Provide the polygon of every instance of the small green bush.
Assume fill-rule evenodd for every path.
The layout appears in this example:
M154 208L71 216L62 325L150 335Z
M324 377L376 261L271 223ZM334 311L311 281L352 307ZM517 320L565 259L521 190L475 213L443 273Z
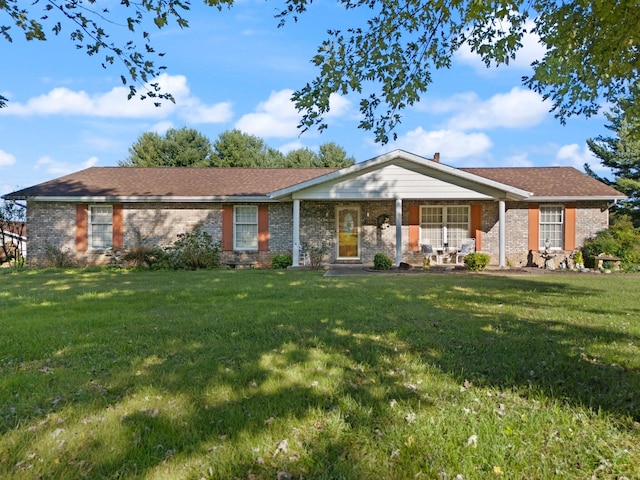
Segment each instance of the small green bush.
M311 268L317 270L322 268L323 261L329 250L329 246L327 245L326 241L323 240L320 245L313 245L303 242L302 247L302 251L308 252Z
M377 253L374 257L374 270L388 270L392 267L392 262L389 257L382 253Z
M583 255L581 250L577 250L574 255L574 263L578 265L579 263L580 265L584 264L584 260Z
M485 269L490 262L491 257L487 253L474 252L473 253L467 254L464 258L464 262L467 268L472 271L481 271Z
M214 243L210 234L201 230L200 228L195 228L192 232L188 233L179 234L178 239L173 245L165 250L167 254L169 266L174 269L204 269L219 268L221 265L220 257L221 247L220 243Z
M277 269L285 269L293 264L292 257L290 254L279 254L272 257L272 268Z
M626 271L634 271L640 263L640 229L634 228L629 216L622 215L615 218L610 228L598 232L595 237L586 241L583 248L585 260L585 264L591 268L595 267L595 258L600 254L605 254L618 257L622 260L622 268Z
M113 249L113 262L117 267L121 260L128 265L136 267L148 267L158 269L158 264L166 255L164 251L159 247L155 245L149 245L146 238L143 236L138 228L134 228L133 231L134 240L133 245L129 248L122 250ZM164 264L166 267L167 263L165 260Z
M135 246L125 252L122 258L126 263L135 267L148 267L152 269L160 269L169 267L168 260L166 252L159 247L155 246Z
M56 268L66 268L76 266L72 256L71 252L67 249L62 250L59 246L50 244L45 244L45 257L49 266Z

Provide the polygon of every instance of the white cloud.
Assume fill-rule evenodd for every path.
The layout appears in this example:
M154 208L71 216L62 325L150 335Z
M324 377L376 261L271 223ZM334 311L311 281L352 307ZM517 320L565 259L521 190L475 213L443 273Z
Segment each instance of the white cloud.
M205 123L223 123L231 120L233 116L233 111L231 102L223 102L210 106L199 104L194 105L192 109L186 109L183 116L188 121L192 123L202 124Z
M150 131L154 132L160 135L164 135L169 129L174 128L174 126L173 122L169 121L161 121L151 126Z
M294 150L295 150L307 147L298 141L293 141L295 142L290 142L283 145L278 148L279 151L285 155Z
M479 96L474 92L463 92L461 93L457 93L446 99L424 100L416 105L416 110L427 112L430 114L445 114L453 112L458 112L467 109L470 105L474 105L480 102Z
M488 136L482 133L466 133L454 130L423 131L422 126L403 135L398 137L396 141L385 146L382 153L397 148L430 158L438 151L441 155L441 161L446 164L450 160L473 157L477 158L486 156L493 144Z
M272 91L268 99L264 102L259 103L256 108L256 112L243 115L236 123L235 127L243 131L256 136L264 138L269 138L276 137L280 138L295 137L298 133L297 124L298 126L299 116L291 99L294 90L285 89L277 92Z
M543 58L547 50L546 45L542 44L538 35L531 32L535 26L533 20L528 20L525 24L525 28L528 33L525 33L521 41L522 46L516 53L516 59L510 59L508 65L501 65L501 68L509 67L521 70L530 70L532 62ZM495 74L496 68L488 68L477 53L472 52L468 44L464 44L455 54L455 59L475 69L477 73L482 73L486 75L490 75ZM506 23L505 30L510 26Z
M162 74L155 80L162 88L162 92L170 92L176 100L175 104L169 101L162 101L159 107L154 106L154 99L139 100L139 96L127 101L128 89L124 87L116 87L109 91L93 94L82 91L74 91L65 87L57 87L45 94L29 99L26 103L10 102L6 108L0 110L0 115L32 116L37 115L63 115L108 118L141 118L162 119L174 114L195 123L219 123L229 121L232 116L231 106L229 102L207 105L191 94L186 76ZM143 88L138 93L143 94Z
M268 99L258 104L255 112L243 115L234 126L245 132L264 138L288 138L297 137L301 131L297 127L302 116L297 110L291 98L294 90L284 89L279 91L272 91ZM345 116L350 110L350 102L345 98L336 94L330 94L330 110L324 117L329 120Z
M349 114L351 110L351 102L344 97L335 93L331 93L329 99L330 109L324 117L328 120L333 119L344 116Z
M49 174L60 176L69 174L79 170L95 166L99 161L98 157L94 156L79 164L73 164L68 162L58 161L49 156L43 156L37 160L34 166L35 170L42 170Z
M460 113L456 115L447 122L448 127L463 130L478 129L485 130L499 127L506 128L522 128L535 126L542 122L548 113L549 107L538 93L515 86L510 92L498 94L485 101L481 101L473 94L452 97L450 110L459 109ZM438 107L444 110L447 106L443 104Z
M584 163L589 164L590 168L597 174L601 176L606 176L611 174L611 170L603 166L598 158L589 150L588 146L585 145L581 148L578 144L574 144L564 145L558 150L554 164L560 166L572 166L583 172Z
M531 161L528 156L528 153L521 153L507 157L504 161L500 166L509 167L530 167L534 166L534 162Z
M2 150L0 150L0 168L5 167L7 167L15 164L16 160L15 156L6 152Z

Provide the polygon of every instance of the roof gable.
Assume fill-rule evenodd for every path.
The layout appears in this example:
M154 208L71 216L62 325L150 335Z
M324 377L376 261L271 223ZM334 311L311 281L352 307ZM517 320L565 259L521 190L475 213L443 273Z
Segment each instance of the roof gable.
M272 193L270 197L279 199L292 198L309 199L318 198L389 198L389 192L393 192L394 187L399 191L391 197L401 196L407 199L407 190L396 183L402 180L392 174L388 175L393 170L388 167L395 167L415 174L414 178L422 177L425 182L437 182L440 187L444 184L449 185L449 192L439 198L447 199L494 198L521 200L531 196L530 192L497 181L455 168L400 150L396 150L387 154L317 177ZM354 186L359 185L360 189L359 195Z

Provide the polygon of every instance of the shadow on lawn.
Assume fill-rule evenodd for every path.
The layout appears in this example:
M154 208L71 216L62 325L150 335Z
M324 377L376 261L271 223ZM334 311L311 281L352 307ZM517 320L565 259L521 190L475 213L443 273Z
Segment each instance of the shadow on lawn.
M88 462L92 478L142 477L176 459L206 458L215 465L215 455L243 437L261 437L275 447L280 438L270 438L271 421L301 420L313 412L338 413L350 430L360 432L363 438L373 437L382 426L398 420L389 405L392 400L418 408L429 408L429 402L405 387L395 371L395 359L404 354L417 358L455 379L455 388L466 380L476 385L549 397L640 421L640 371L625 364L606 364L587 353L587 346L597 343L613 349L617 345L640 342L638 335L551 318L545 321L530 318L526 309L540 304L528 295L543 297L586 298L595 292L559 283L490 278L458 278L454 280L437 278L427 285L418 279L380 288L380 280L356 279L323 280L295 285L301 292L284 306L264 288L248 287L240 293L261 304L259 316L243 314L242 302L220 296L213 298L209 288L195 285L186 295L202 298L202 307L187 324L173 325L171 311L148 311L108 344L85 343L86 356L113 358L110 366L90 372L93 380L104 386L87 397L74 397L74 392L87 385L61 385L63 402L42 405L38 414L10 425L11 430L63 410L65 403L86 403L86 407L112 408L134 394L149 389L184 398L189 408L174 418L164 409L128 408L118 424L128 445L119 456L100 456L98 451L67 452L67 461ZM329 435L320 425L306 433L310 465L300 467L302 471L289 473L317 478L376 478L380 459L361 460L356 443L340 441L341 435ZM325 363L317 378L334 369L333 388L317 388L288 376L301 368L302 379L311 374L302 367L315 362ZM238 471L272 474L277 457L261 467L250 454L235 458L233 477ZM138 376L130 362L120 362L114 352L133 351L138 359L154 358ZM28 444L36 434L24 427L17 444ZM52 463L47 471L52 479L63 475L63 467ZM522 307L523 317L502 311L505 304ZM211 392L222 387L230 393L226 399L212 399ZM613 312L586 308L581 312L585 317ZM616 305L617 312L638 312L634 306ZM48 379L42 376L33 378L33 389ZM226 465L213 476L224 479ZM175 308L181 308L178 295Z

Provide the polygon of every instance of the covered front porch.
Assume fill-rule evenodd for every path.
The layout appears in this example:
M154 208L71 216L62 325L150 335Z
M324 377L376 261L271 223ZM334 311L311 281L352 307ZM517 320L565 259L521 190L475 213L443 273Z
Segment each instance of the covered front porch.
M430 258L433 265L462 263L460 252L465 248L475 251L485 251L496 243L503 253L494 257L502 266L506 265L505 240L504 218L500 220L500 202L489 201L481 202L450 201L443 203L439 201L410 199L405 201L399 200L332 202L316 200L293 200L293 221L292 238L294 266L304 265L305 253L323 244L327 263L372 263L375 255L380 252L390 257L398 267L402 262L422 266L425 258Z
M498 266L506 267L506 201L511 200L524 200L531 193L401 151L395 151L390 153L273 193L272 199L292 201L292 239L293 265L298 267L305 244L314 241L329 244L329 261L372 261L374 253L384 253L394 259L397 267L402 263L421 264L424 257L422 247L428 244L435 248L459 248L463 239L474 238L476 251L485 251L497 259ZM487 234L497 237L489 252L485 241Z

